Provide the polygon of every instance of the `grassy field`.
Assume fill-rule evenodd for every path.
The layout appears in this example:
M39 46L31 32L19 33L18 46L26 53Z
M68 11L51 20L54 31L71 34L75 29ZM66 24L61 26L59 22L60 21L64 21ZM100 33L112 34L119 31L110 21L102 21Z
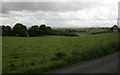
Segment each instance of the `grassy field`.
M97 58L117 51L118 47L118 34L116 33L103 33L101 34L92 35L80 36L76 36L72 37L66 36L51 36L33 37L3 37L3 42L2 40L3 46L3 73L13 73L30 72L41 72L48 71L48 70L64 66L69 64L78 62L85 61ZM62 57L60 55L60 53L63 54ZM58 53L58 55L54 55L57 53ZM61 57L62 58L60 60L59 57Z
M0 35L0 75L2 72L2 37Z

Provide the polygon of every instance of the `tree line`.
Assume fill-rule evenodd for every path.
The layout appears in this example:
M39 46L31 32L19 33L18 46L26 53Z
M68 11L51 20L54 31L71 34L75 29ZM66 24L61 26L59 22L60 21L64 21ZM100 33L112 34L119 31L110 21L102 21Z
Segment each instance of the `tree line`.
M2 25L2 36L11 36L26 37L32 37L36 36L49 35L57 35L72 36L76 36L76 34L71 32L66 31L54 30L49 26L44 25L46 24L39 25L41 26L36 25L32 26L29 28L28 28L24 25L21 23L16 23L15 26L14 25L12 29L10 26L8 26Z

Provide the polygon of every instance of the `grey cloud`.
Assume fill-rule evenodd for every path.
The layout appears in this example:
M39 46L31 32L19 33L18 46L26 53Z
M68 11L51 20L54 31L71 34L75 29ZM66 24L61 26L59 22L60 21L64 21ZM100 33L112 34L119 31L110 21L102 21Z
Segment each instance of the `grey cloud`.
M6 14L10 12L8 11L20 11L24 10L35 11L40 11L38 10L45 11L53 11L58 12L73 11L85 9L91 8L97 6L102 6L101 3L95 2L73 2L75 3L71 2L67 3L69 2L2 2L2 14Z
M97 19L104 19L102 20L109 19L116 19L116 7L112 8L111 7L112 7L109 3L107 4L95 2L2 2L2 18L1 17L2 21L2 24L8 25L6 24L13 26L16 22L20 22L28 26L28 27L33 25L36 24L40 24L44 23L53 27L80 27L97 26L101 26L107 23L106 26L112 25L113 24L117 22L113 21L95 21ZM92 21L87 21L87 19L96 19ZM98 7L99 9L95 9L93 8L97 8ZM106 8L107 5L109 8ZM23 11L23 10L27 10L28 11ZM103 7L101 8L99 8L99 7ZM80 11L80 12L78 11L79 9ZM101 9L104 8L106 9ZM112 5L114 5L113 3ZM110 10L108 9L110 8ZM114 14L113 12L114 10Z

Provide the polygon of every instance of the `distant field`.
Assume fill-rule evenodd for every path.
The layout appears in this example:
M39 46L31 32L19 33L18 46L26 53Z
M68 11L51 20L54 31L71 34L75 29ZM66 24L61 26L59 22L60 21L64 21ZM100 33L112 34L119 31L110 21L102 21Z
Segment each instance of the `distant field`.
M33 37L3 37L3 42L2 40L3 46L2 45L3 49L3 73L8 73L15 72L19 73L20 72L41 72L48 71L48 70L56 68L61 67L68 64L76 62L84 61L92 59L106 55L114 52L117 51L118 39L118 34L116 33L105 33L101 34L92 35L80 36L76 36L72 37L66 36L51 36ZM61 52L66 55L61 59L53 60L51 59L55 58L55 53L58 53Z

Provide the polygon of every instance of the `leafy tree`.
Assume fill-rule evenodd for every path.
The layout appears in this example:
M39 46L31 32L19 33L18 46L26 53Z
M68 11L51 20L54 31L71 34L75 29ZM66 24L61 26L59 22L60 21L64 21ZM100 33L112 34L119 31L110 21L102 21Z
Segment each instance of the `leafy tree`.
M53 29L49 26L45 27L49 30L51 30Z
M0 26L0 37L2 34L2 26Z
M16 25L14 26L12 31L12 35L16 36L20 36L23 37L27 36L28 32L27 34L27 27L24 25L20 23L16 23L18 24L14 24Z
M4 26L3 24L2 29L2 35L5 36L10 36L11 34L12 29L11 28L10 26Z
M44 25L40 25L39 30L41 35L46 35L47 34L47 30L46 25L42 24Z
M110 31L113 32L118 32L119 30L118 26L116 25L112 25L114 26L110 28Z
M12 31L11 27L10 26L6 26L6 32L8 36L10 36Z
M53 32L51 27L49 26L47 26L46 29L46 34L51 35L52 33Z
M2 29L2 35L5 36L6 35L5 30L6 28L3 24Z
M40 35L48 35L52 34L52 28L49 26L47 26L43 24L43 26L42 24L39 28L40 33L39 31Z
M30 27L28 31L29 35L29 36L33 37L34 36L38 36L39 34L39 27L36 25L32 26L31 29Z

